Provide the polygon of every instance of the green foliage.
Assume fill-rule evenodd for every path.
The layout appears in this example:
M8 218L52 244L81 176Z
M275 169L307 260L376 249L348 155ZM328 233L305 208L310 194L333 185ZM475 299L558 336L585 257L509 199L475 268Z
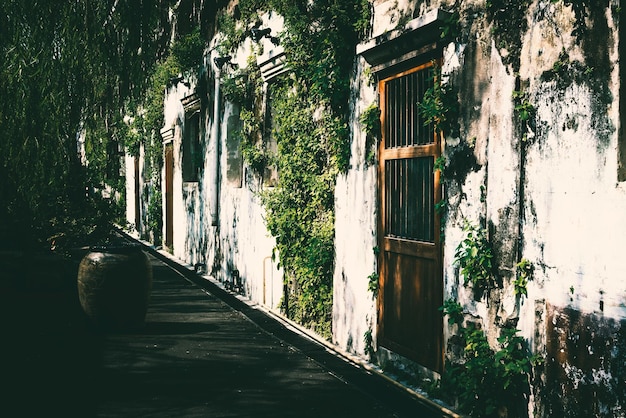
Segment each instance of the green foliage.
M275 163L275 157L265 146L263 142L264 118L261 104L264 91L262 77L254 56L250 56L246 69L226 73L222 85L224 97L231 102L239 105L241 126L240 133L240 148L245 162L259 176L263 175L265 168Z
M140 147L144 146L144 175L146 180L150 180L150 186L145 189L145 193L142 200L147 204L147 216L145 234L144 238L153 239L155 244L160 242L162 219L162 209L160 203L160 174L163 163L163 147L160 135L160 130L163 126L163 103L166 85L173 76L178 74L179 66L172 56L155 66L143 96L127 105L127 123L120 124L118 132L126 148L126 152L134 156L139 156Z
M512 96L514 103L514 110L516 111L519 118L524 124L528 122L535 117L536 110L528 98L528 94L526 92L518 91L514 91Z
M248 35L246 26L238 24L233 13L227 8L222 8L217 15L217 26L222 34L222 39L218 47L219 55L229 55L237 50L245 40ZM261 1L255 0L244 0L239 2L240 20L246 23L255 24L258 22L258 18L257 9L261 7Z
M380 110L376 103L372 103L369 107L364 110L359 117L359 121L364 128L366 133L366 152L367 152L365 160L367 164L374 164L375 160L376 150L375 146L378 138L381 136Z
M462 325L463 321L463 307L455 300L449 297L439 309L444 315L448 316L448 323L452 325L457 324Z
M200 28L198 25L191 33L182 36L174 42L171 48L171 54L182 69L194 69L199 67L202 63L205 43L200 34Z
M374 348L373 341L372 331L373 330L369 329L364 333L364 340L365 349L365 353L370 359L370 361L375 359L376 352Z
M334 260L334 187L337 168L329 163L333 158L329 153L332 149L332 138L319 132L324 126L313 118L313 103L295 94L289 83L277 87L274 103L274 126L273 133L278 145L277 167L280 174L277 186L261 193L262 201L267 210L266 221L269 230L276 239L278 253L286 275L294 284L293 290L296 303L290 305L289 316L306 326L313 328L325 337L329 337L332 301L332 275Z
M218 25L225 35L219 48L221 52L233 52L241 45L251 27L258 25L260 12L274 11L285 19L285 31L277 35L285 50L290 73L271 85L271 128L265 125L262 112L263 92L259 70L253 62L249 62L248 69L237 73L224 81L224 95L241 106L242 134L242 153L247 164L259 174L267 166L275 164L279 174L276 186L261 192L261 200L266 209L266 225L276 240L276 248L290 288L288 316L326 337L331 334L332 279L334 260L334 189L337 174L348 169L350 158L350 148L348 122L351 73L355 46L368 29L371 11L367 0L324 0L312 2L241 0L238 6L239 15L223 13L218 17ZM276 141L278 150L275 156L263 147L264 135L271 135Z
M466 222L463 228L466 235L456 248L454 263L460 267L465 286L471 284L476 296L482 295L484 291L487 291L495 287L494 270L492 261L493 257L492 247L489 241L485 230Z
M453 90L450 84L443 83L441 69L434 61L431 74L432 86L425 91L422 100L418 103L418 107L420 114L424 119L424 125L433 125L438 132L447 131L450 129L450 124L453 120L457 110L457 101Z
M445 156L440 156L435 159L433 170L434 172L439 171L441 176L443 177L444 175L446 163L447 162Z
M458 10L456 10L444 19L440 27L440 39L455 39L460 32L460 16Z
M86 231L94 225L79 225L69 217L85 222L106 222L114 219L99 214L119 215L118 200L92 195L87 197L84 190L94 190L96 194L106 186L113 189L113 196L121 196L122 190L118 167L120 137L117 132L118 127L125 129L120 123L120 111L127 99L138 95L145 86L145 75L162 52L169 33L167 14L168 1L157 0L148 4L135 0L120 2L112 14L110 2L94 2L82 0L47 2L32 0L5 0L0 18L0 49L3 59L0 64L0 151L4 157L0 165L0 202L0 216L11 221L21 234L32 236L32 245L46 245L50 236L76 236L70 229ZM84 135L89 167L85 168L76 152L76 138L79 133ZM100 205L109 203L115 206L105 211Z
M527 17L530 0L520 0L516 1L504 0L487 0L486 5L487 18L492 24L492 30L496 42L496 46L501 49L506 49L507 53L503 57L503 63L512 65L514 73L518 72L520 64L520 58L522 46L522 38L526 31L528 26Z
M152 239L154 243L161 243L162 225L162 194L160 186L155 188L151 183L147 189L147 199L148 204L147 209L147 223L148 229L152 234Z
M525 257L517 263L516 268L517 276L514 282L514 291L515 295L522 296L527 296L527 289L528 281L533 279L534 266Z
M446 213L447 209L448 201L444 199L443 199L436 203L435 202L434 208L437 214L442 215L444 215Z
M463 324L463 311L461 305L449 298L441 309L448 317L448 323L458 325L458 343L462 348L462 358L457 362L449 362L438 384L431 389L432 393L453 402L458 402L459 410L472 416L489 417L497 417L503 414L515 415L515 411L524 410L530 392L529 379L533 366L540 358L535 355L531 355L523 338L518 335L519 330L511 328L503 328L497 340L498 344L497 349L492 349L482 329L476 323Z
M368 291L372 292L373 297L375 298L378 296L379 286L379 274L375 272L374 272L368 276Z
M363 111L359 117L359 121L364 128L366 133L375 137L379 137L381 128L380 119L381 113L377 103L373 103Z

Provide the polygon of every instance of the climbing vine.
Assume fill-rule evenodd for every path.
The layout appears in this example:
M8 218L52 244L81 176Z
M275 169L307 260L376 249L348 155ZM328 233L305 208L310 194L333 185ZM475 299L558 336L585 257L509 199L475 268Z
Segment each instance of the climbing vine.
M327 338L331 335L332 280L334 260L334 192L336 175L348 169L350 157L348 121L349 113L350 81L355 45L367 30L370 19L370 8L367 0L299 2L241 0L235 13L221 13L218 20L225 35L219 47L223 53L233 53L245 40L251 28L259 25L261 13L273 11L284 18L285 30L277 35L284 50L290 72L271 84L271 127L265 126L261 106L263 93L258 70L251 61L246 70L229 77L225 92L240 104L242 124L241 136L242 153L246 162L257 174L269 165L274 165L279 173L276 186L259 193L266 212L267 227L276 239L276 247L289 289L287 300L283 302L286 315ZM268 134L278 143L275 156L263 147L263 140Z
M460 268L461 275L463 276L465 286L472 285L475 297L480 297L486 291L488 291L496 286L496 281L494 276L493 255L491 244L488 239L486 231L466 221L463 229L466 235L456 248L455 257L455 262Z
M373 103L363 111L359 117L359 121L365 130L366 134L366 142L365 147L366 151L365 160L366 165L371 165L375 163L376 155L376 146L377 140L381 135L381 126L380 119L381 113L377 103Z
M527 0L510 1L508 0L487 0L486 6L487 16L488 20L492 23L492 32L496 42L496 46L504 52L503 57L503 62L512 66L514 74L519 71L521 50L522 48L522 37L528 28L527 11L531 1Z
M527 286L529 281L533 280L534 267L532 263L526 258L522 258L516 265L516 278L514 282L514 291L515 295L520 297L527 296L528 292Z
M457 403L459 411L470 415L483 417L516 416L523 412L530 392L529 378L533 364L539 361L539 357L530 353L524 339L518 335L519 330L507 327L501 329L496 348L492 348L478 323L464 321L464 312L462 306L452 299L448 299L441 308L450 325L457 327L456 344L463 348L462 361L447 364L445 371L440 380L431 390L433 394Z
M146 182L142 200L147 203L143 222L145 227L142 231L145 239L149 239L155 243L160 243L162 232L162 213L161 170L163 166L163 148L160 132L164 122L163 115L163 105L166 89L171 86L172 79L184 73L190 73L197 71L202 61L202 55L204 43L200 34L200 29L197 27L187 34L181 34L171 46L169 53L165 58L154 66L143 95L136 100L126 103L126 109L127 122L120 125L119 133L128 153L133 156L138 156L142 146L144 150L144 178Z

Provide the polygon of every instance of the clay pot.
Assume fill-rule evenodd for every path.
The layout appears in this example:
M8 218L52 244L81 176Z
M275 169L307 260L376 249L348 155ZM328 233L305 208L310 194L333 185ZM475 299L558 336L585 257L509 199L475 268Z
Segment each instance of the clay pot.
M94 247L83 257L80 263L78 273L78 294L83 311L96 326L108 328L123 329L135 329L144 326L152 285L152 267L147 256L142 250L140 245L123 245L121 246Z

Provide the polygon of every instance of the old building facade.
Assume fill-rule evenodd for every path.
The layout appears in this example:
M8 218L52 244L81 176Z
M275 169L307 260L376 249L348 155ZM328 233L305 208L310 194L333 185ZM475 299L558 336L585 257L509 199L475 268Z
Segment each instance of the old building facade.
M482 1L370 1L370 29L355 46L346 108L350 163L334 175L332 290L330 343L448 408L512 416L624 416L626 404L626 334L621 327L626 317L626 258L621 254L626 245L626 142L622 127L620 1ZM253 29L267 29L260 37L248 36L234 50L222 51L225 35L219 25L207 43L201 68L168 83L164 102L163 159L160 182L162 197L162 241L155 243L205 276L280 314L293 288L267 221L264 193L279 186L282 172L269 164L258 170L241 150L246 108L225 91L227 81L253 64L259 70L255 107L261 114L260 146L271 154L281 153L280 136L272 134L279 117L273 115L273 82L291 74L289 48L282 43L290 25L279 13L261 11ZM527 384L507 405L466 403L461 390L453 400L430 388L451 369L472 381L468 370L467 345L478 329L499 365L516 365ZM127 157L127 218L138 230L146 207L141 158ZM375 114L381 128L368 129L366 114ZM236 2L225 7L227 14L236 15ZM519 340L503 339L509 329ZM524 352L528 360L508 358Z

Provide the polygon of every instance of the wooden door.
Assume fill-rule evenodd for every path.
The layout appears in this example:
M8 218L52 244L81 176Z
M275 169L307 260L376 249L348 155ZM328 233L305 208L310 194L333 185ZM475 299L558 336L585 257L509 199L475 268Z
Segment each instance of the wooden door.
M379 177L380 212L379 216L380 288L378 300L379 314L379 344L407 357L432 370L441 371L443 366L443 318L439 308L443 304L442 261L440 237L440 220L434 205L441 200L439 173L434 171L434 163L441 153L441 139L432 126L425 126L419 111L419 104L426 90L433 85L433 65L429 63L379 81L379 86L383 137L380 146Z
M173 248L173 170L174 166L173 151L173 147L172 143L168 143L165 147L165 226L165 247L171 252Z

